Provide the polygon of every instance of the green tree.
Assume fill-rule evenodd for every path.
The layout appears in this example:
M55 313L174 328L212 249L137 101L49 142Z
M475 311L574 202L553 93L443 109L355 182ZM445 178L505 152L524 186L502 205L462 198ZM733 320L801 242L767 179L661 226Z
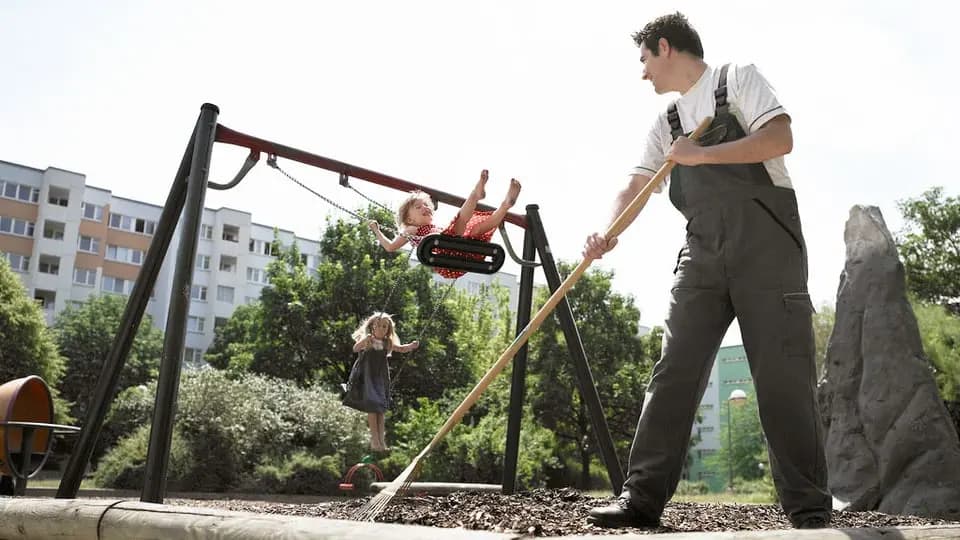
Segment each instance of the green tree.
M815 342L815 352L816 372L820 378L825 374L825 366L826 352L835 322L835 312L834 308L827 304L822 304L816 311L813 316L813 323Z
M941 398L950 401L960 401L960 318L951 314L947 309L940 305L914 301L913 306L917 319L924 351L934 367L935 375Z
M721 447L718 452L706 458L705 465L711 469L728 475L731 467L734 479L757 480L764 476L764 469L758 465L762 462L766 469L766 445L760 422L755 394L748 393L745 401L740 403L729 403L729 417L727 411L728 402L723 405L722 414L723 421L720 437Z
M237 307L225 324L216 329L213 344L205 351L204 359L213 367L239 374L248 372L253 361L257 345L257 338L260 332L260 323L262 319L261 306L259 302L251 304L245 304Z
M905 269L908 289L921 300L946 305L954 314L960 314L960 197L943 197L943 188L936 187L926 191L918 198L901 201L899 207L906 221L905 228L898 235L897 244Z
M0 256L0 345L0 385L10 380L36 374L44 379L56 397L57 393L56 388L63 374L64 364L52 335L48 329L41 309L38 304L29 298L22 283L16 274L12 271L6 258ZM58 421L64 422L68 420L67 411L58 397L55 406L55 414Z
M640 410L645 387L654 358L649 355L649 341L638 337L639 310L635 306L632 298L613 292L611 286L613 272L594 269L584 274L567 296L572 308L609 426L621 454L626 455ZM590 487L590 465L596 456L595 438L587 408L578 391L572 363L563 334L556 317L549 317L532 340L533 344L530 360L531 399L537 419L556 434L563 455L573 457L578 474L576 485L583 489ZM560 262L559 269L562 276L569 275L573 268L572 264ZM537 302L538 306L546 301L547 290L541 290Z
M397 391L394 397L399 407L417 397L439 398L448 387L467 384L471 373L457 360L458 348L453 338L455 323L449 306L441 302L446 286L435 287L431 270L421 266L411 267L406 251L389 253L382 249L365 225L338 220L329 223L320 241L322 261L313 273L304 266L296 245L277 248L278 258L267 267L270 286L263 289L258 306L236 314L220 331L208 358L215 367L249 371L295 381L304 386L316 381L328 388L336 388L347 379L355 358L351 334L362 321L375 311L383 310L393 315L401 340L410 341L423 334L424 342L419 350L394 357L394 368L401 368L395 384ZM383 210L370 209L368 213L384 224L393 218Z
M77 418L85 418L88 402L100 376L103 365L117 333L127 301L125 297L107 294L91 297L79 307L68 306L57 319L54 328L57 343L66 360L66 373L59 387L64 398L72 402L71 413ZM118 380L117 391L149 382L156 377L163 344L163 335L161 331L153 327L151 317L145 315L138 329L130 351Z

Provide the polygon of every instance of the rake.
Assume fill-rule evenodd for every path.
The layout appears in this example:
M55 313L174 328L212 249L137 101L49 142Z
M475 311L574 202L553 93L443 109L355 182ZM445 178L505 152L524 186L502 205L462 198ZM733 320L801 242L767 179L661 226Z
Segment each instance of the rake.
M560 285L494 364L489 369L443 425L430 442L396 478L362 507L357 517L361 521L374 521L386 508L397 494L401 496L409 490L411 484L419 474L424 459L462 419L468 410L474 405L481 395L556 307L561 300L593 262L593 258L585 258ZM632 222L655 189L671 171L675 163L668 160L648 182L610 226L603 236L608 243L617 238ZM690 139L697 140L712 121L712 117L706 117L690 135Z

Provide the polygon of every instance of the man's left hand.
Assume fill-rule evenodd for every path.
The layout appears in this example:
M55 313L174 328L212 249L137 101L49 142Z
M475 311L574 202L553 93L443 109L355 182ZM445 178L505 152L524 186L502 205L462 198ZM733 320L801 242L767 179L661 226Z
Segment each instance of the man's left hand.
M671 160L678 164L682 165L693 166L705 163L705 155L704 148L700 146L690 139L684 136L679 136L673 143L671 148L665 157L667 160Z

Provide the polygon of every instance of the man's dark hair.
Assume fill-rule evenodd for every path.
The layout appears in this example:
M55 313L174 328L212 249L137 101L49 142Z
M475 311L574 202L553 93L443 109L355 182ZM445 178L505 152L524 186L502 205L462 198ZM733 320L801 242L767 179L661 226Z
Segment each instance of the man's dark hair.
M698 34L683 14L677 13L661 16L645 25L643 29L632 36L638 47L642 44L646 46L655 57L659 55L659 38L665 38L672 48L682 52L686 52L702 59L704 55L701 41Z

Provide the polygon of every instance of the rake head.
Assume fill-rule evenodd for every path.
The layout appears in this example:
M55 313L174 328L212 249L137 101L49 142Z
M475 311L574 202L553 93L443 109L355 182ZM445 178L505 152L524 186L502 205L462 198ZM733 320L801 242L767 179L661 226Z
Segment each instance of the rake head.
M409 490L411 485L419 475L422 464L423 455L416 458L401 474L376 495L369 500L360 510L357 516L358 521L367 521L371 522L376 520L394 499L397 495L402 498Z

